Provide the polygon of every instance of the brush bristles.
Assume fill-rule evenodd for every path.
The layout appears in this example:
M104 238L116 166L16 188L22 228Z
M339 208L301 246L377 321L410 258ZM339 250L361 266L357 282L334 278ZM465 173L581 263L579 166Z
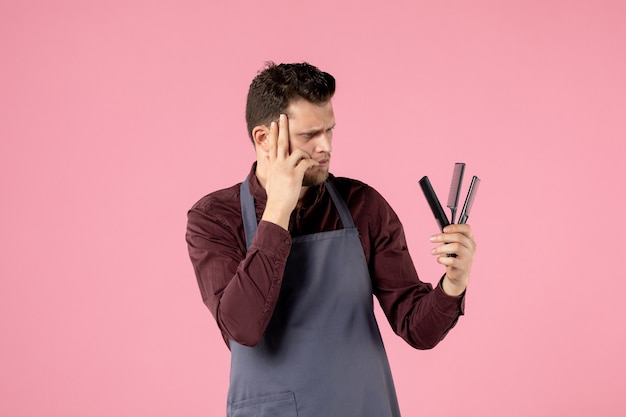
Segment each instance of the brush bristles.
M447 206L452 209L456 209L458 205L458 202L465 165L464 163L456 163L454 169L448 197Z

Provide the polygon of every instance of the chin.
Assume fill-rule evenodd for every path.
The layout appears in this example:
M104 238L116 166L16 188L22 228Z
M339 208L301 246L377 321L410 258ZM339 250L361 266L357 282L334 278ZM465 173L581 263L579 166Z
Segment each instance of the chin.
M310 175L305 174L302 185L306 187L311 186L316 186L320 185L326 181L329 175L327 171L326 172L313 174L308 174Z

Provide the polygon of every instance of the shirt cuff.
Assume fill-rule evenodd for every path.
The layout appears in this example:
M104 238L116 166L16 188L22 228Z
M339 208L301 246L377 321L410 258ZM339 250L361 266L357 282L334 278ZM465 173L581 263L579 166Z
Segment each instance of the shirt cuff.
M283 228L273 223L267 221L261 220L258 225L257 230L250 248L272 254L277 257L282 258L286 260L290 252L291 246L291 237L289 232Z
M456 315L464 315L465 305L465 299L466 289L460 296L454 296L446 294L443 288L443 281L445 275L441 279L438 284L434 290L435 304L440 310Z

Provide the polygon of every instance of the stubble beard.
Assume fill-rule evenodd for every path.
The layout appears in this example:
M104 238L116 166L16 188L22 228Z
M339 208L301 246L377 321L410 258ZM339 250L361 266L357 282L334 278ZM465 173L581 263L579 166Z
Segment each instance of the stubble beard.
M325 170L317 172L306 172L303 178L302 186L307 187L312 186L316 186L320 185L326 181L329 175L329 171L325 169Z

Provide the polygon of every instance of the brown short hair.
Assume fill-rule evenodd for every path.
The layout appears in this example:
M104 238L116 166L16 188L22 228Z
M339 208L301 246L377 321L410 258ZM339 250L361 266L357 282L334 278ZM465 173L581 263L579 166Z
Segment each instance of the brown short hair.
M316 67L307 63L281 64L277 65L272 62L268 62L252 81L248 93L246 107L246 118L248 133L251 139L254 126L267 125L278 118L280 114L285 112L291 101L300 98L316 104L322 104L331 99L335 91L335 80L333 76L320 70Z

